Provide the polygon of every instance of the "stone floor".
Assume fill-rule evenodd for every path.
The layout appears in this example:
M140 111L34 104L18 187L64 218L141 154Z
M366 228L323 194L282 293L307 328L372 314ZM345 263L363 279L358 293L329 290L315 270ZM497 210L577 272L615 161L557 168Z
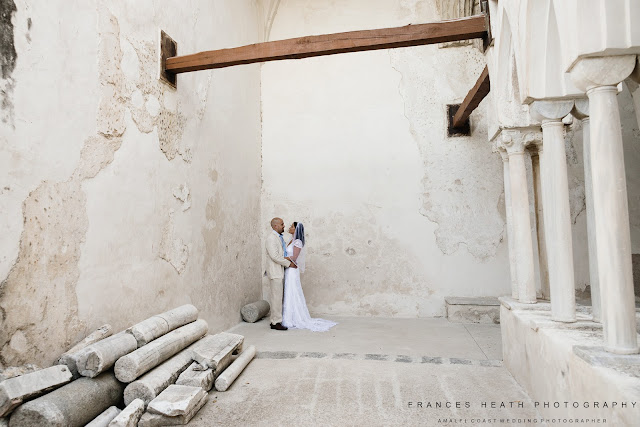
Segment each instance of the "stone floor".
M272 331L266 319L254 324L241 323L229 331L245 335L245 346L256 345L258 355L227 392L212 392L208 403L191 422L189 426L253 426L257 425L320 426L371 426L418 425L431 426L500 424L501 419L517 425L541 424L531 401L503 366L501 360L500 326L450 323L445 319L396 319L331 317L339 324L327 333L314 333L304 330Z

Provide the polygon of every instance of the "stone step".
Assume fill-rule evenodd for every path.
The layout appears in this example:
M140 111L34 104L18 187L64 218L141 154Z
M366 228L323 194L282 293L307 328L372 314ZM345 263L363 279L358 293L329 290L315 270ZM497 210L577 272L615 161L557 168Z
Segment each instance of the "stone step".
M450 322L463 323L475 323L500 324L500 303L497 297L445 297L446 314L447 318Z

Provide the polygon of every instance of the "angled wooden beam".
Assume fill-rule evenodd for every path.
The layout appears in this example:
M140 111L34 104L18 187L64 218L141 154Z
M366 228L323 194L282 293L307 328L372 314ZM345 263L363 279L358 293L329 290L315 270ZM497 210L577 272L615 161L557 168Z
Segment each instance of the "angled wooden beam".
M490 82L489 78L488 67L485 68L471 90L469 91L464 100L458 109L453 119L453 127L457 128L461 127L475 109L490 91Z
M400 27L358 31L312 36L276 41L267 42L227 49L223 49L167 58L164 68L166 72L175 74L200 70L213 69L245 64L288 59L296 59L344 53L424 45L485 37L487 33L487 21L485 15L481 14L461 19Z

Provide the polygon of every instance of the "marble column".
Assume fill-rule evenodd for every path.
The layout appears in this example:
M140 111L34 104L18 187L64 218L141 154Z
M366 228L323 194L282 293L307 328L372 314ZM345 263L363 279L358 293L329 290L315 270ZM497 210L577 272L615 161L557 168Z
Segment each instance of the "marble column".
M588 105L588 100L576 100L572 115L582 121L583 145L584 180L585 182L585 206L587 221L588 249L589 265L589 275L593 322L601 322L601 305L597 255L593 194L591 171L590 142L590 121Z
M534 109L545 118L542 122L543 143L544 149L541 155L544 170L541 179L543 199L545 228L545 240L547 248L552 319L561 322L575 322L576 318L575 301L575 285L570 210L566 158L564 136L564 125L561 119L570 113L574 105L574 101L538 101L533 104Z
M503 161L503 177L504 181L505 203L506 219L507 237L509 256L510 274L512 298L517 299L518 297L518 286L516 265L515 260L514 237L513 226L512 205L510 179L509 158L505 149L498 149Z
M544 219L544 208L542 191L543 191L542 183L543 165L541 159L541 155L543 151L541 140L539 144L532 144L532 148L530 148L534 186L536 225L538 248L538 259L542 299L550 299L550 290L549 279L548 260L545 236L544 233L545 228Z
M507 151L509 162L509 183L511 191L511 199L513 226L513 244L518 285L518 300L523 303L536 303L536 289L534 277L534 262L529 209L528 190L524 157L526 145L530 143L536 138L540 139L540 133L528 129L522 130L510 129L501 131L499 138L499 147Z
M617 84L630 75L636 64L636 55L621 55L617 56L585 58L579 60L570 72L576 86L586 91L590 106L590 151L599 281L601 291L602 319L606 351L619 354L633 354L639 352L636 327L634 290L633 285L629 217L620 117L617 99Z

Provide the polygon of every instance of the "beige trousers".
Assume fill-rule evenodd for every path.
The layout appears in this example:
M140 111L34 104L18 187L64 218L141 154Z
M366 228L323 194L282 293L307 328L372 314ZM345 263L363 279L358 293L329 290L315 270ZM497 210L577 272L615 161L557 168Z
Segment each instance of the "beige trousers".
M277 279L270 279L270 288L271 293L270 297L271 301L270 313L270 320L271 324L282 323L282 310L283 300L284 282L284 278L279 278Z

